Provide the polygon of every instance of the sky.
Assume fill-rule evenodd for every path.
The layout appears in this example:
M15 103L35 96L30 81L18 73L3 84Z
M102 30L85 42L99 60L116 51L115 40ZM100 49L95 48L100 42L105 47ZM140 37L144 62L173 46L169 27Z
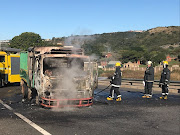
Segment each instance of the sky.
M0 0L0 40L4 40L11 39L15 36L17 36L24 32L33 32L38 34L44 39L50 39L53 37L60 37L74 35L80 35L99 34L103 33L133 30L146 30L157 27L162 26L180 26L180 0Z

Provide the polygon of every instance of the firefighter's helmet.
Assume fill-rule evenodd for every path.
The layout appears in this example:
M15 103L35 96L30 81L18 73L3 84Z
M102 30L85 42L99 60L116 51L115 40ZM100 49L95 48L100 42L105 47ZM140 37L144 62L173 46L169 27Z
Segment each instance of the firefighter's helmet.
M148 61L147 64L150 65L152 64L152 61Z
M115 65L116 67L120 66L121 68L121 65L118 61Z
M163 61L163 65L168 65L168 62L167 61Z

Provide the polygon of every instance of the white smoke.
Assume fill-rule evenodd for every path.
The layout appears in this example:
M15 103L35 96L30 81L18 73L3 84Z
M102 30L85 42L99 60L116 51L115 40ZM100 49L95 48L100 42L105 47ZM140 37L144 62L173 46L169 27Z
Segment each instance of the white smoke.
M52 71L53 73L56 77L57 79L53 81L55 82L56 80L57 84L54 87L55 90L52 96L53 96L54 99L59 99L61 100L59 105L65 106L63 109L63 107L59 109L57 108L53 109L53 111L68 111L73 110L73 107L67 107L67 105L75 104L77 104L72 101L66 99L70 99L85 98L89 97L88 92L88 91L82 91L84 90L86 89L87 85L91 83L89 82L87 82L88 84L86 84L82 85L83 81L87 80L88 81L89 75L88 77L88 72L84 71L84 66L83 68L84 61L79 59L72 59L72 61L67 63L63 63L63 61L61 60L56 59L53 61L50 62L57 64L55 65L61 65L59 66L63 68L57 68ZM81 91L78 90L83 90ZM55 104L56 106L56 101Z
M92 70L90 71L84 71L84 62L89 62L89 59L88 61L84 61L82 62L79 58L79 62L75 60L71 62L71 66L68 68L62 68L64 69L58 68L52 72L56 72L56 76L58 75L60 80L56 86L56 90L54 94L53 94L55 99L66 99L81 98L85 98L89 97L89 93L87 93L91 91L82 91L81 90L82 94L79 93L81 92L77 90L80 89L86 89L88 86L90 89L90 85L93 85L91 81L92 81L91 77L90 72L94 72ZM90 42L95 40L96 39L92 36L88 35L83 35L85 32L86 31L81 31L80 33L81 35L73 35L66 38L65 37L64 46L72 46L77 48L81 48L83 44L87 43L85 42ZM60 109L56 108L52 109L54 111L70 111L74 109L71 107L65 107ZM60 103L60 104L67 105L69 104L69 101L65 100L61 102ZM97 59L96 55L91 55L90 58L91 61ZM53 62L56 63L58 63L58 65L62 65L62 61L57 60ZM86 84L82 85L83 81ZM85 86L82 88L80 87ZM68 64L67 67L69 66ZM84 96L81 95L83 95L84 93Z
M95 40L94 36L91 35L91 31L87 29L77 29L75 33L70 36L65 38L64 45L67 46L73 46L79 48L81 48L84 43L88 42L93 41Z
M89 35L73 35L75 36L70 36L66 38L65 39L64 45L67 46L72 46L77 48L81 48L82 46L83 45L87 42L94 41L95 39L93 36Z

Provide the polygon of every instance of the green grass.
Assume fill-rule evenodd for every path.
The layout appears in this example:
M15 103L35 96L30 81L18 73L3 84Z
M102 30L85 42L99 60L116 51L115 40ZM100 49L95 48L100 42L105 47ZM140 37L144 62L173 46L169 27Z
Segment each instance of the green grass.
M176 65L180 65L180 62L178 61L173 60L169 62L169 66Z
M98 70L98 75L101 77L106 77L113 76L113 75L115 71L111 70L113 71L104 71L101 69Z
M147 67L147 65L139 65L139 67Z

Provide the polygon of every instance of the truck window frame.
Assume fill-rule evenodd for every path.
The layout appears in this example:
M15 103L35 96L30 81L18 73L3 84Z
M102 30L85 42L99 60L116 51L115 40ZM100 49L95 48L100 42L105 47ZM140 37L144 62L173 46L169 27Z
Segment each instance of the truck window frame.
M0 62L5 62L5 56L1 55L0 56Z

